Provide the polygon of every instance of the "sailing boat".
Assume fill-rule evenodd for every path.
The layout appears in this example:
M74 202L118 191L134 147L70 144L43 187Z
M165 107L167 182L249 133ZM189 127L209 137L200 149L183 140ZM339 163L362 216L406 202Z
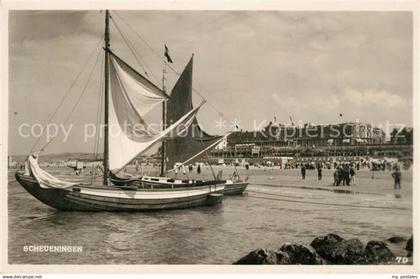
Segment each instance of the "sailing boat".
M104 80L105 130L103 167L104 171L102 185L94 185L65 181L53 176L41 168L38 163L39 154L35 153L28 156L26 172L19 172L15 174L16 179L29 193L42 202L58 210L83 211L134 211L184 208L203 205L211 205L222 201L225 184L215 180L211 182L190 180L186 184L184 181L168 180L166 184L157 186L123 188L108 186L109 173L118 173L134 159L145 152L157 143L168 137L176 136L190 126L203 103L189 111L174 123L159 133L137 128L139 123L144 127L144 115L158 104L163 102L169 98L165 93L110 50L109 21L110 16L108 9L105 14L105 24L104 49L105 53ZM110 127L117 130L110 135L109 131Z
M214 136L204 131L198 122L197 117L194 117L193 123L189 127L186 133L183 137L178 137L165 141L166 145L167 167L169 171L174 171L177 164L183 166L191 165L209 150L218 145L223 139L229 135L219 136ZM171 97L167 102L167 125L179 120L182 116L193 108L192 94L193 66L194 54L187 64L171 92ZM225 195L241 195L248 186L248 182L240 179L238 175L234 175L231 179L225 181Z
M124 177L112 175L111 180L114 184L121 185L134 185L141 187L140 185L153 185L157 187L166 185L174 179L164 176L168 173L175 172L181 165L183 168L193 164L204 154L209 150L219 144L227 135L221 136L213 136L204 131L199 124L195 115L190 126L188 126L182 137L176 137L163 141L161 150L162 156L160 177L138 176L133 176L126 173ZM166 113L163 118L166 119L166 127L180 119L187 113L193 109L192 92L193 68L193 60L194 56L192 56L178 79L171 92L170 97L167 101L167 109L163 108ZM221 180L221 173L213 180L225 184L225 195L237 195L242 194L248 185L248 181L240 180L237 175L228 180ZM180 181L188 186L188 180ZM213 183L209 180L207 181L201 181L201 183Z

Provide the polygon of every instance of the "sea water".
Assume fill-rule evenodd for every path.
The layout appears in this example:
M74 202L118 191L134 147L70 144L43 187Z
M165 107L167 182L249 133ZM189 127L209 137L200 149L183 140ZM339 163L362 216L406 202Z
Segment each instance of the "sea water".
M392 236L410 237L412 233L412 195L411 172L403 172L402 191L395 193L390 172L377 172L373 180L368 170L358 172L355 186L343 187L332 187L332 170L325 170L323 180L318 181L316 171L307 170L306 180L301 179L299 170L259 169L249 170L250 182L247 193L241 196L225 197L221 205L169 211L125 213L119 212L59 212L41 203L24 190L14 179L13 170L9 171L8 198L8 255L10 264L230 264L255 249L264 247L275 250L288 241L309 245L316 236L334 232L345 238L359 238L365 243L370 240L384 240ZM40 252L28 251L28 247L40 246L71 246L76 248L70 252ZM75 178L71 170L66 168L67 178ZM63 169L46 169L54 173L61 173ZM204 176L210 172L203 167ZM342 188L349 191L333 191ZM229 168L224 174L229 174Z

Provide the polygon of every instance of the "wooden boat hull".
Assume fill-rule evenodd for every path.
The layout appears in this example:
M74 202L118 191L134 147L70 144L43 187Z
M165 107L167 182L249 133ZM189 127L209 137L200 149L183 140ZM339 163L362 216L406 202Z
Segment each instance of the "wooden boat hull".
M222 184L194 187L171 189L123 189L110 186L90 187L78 185L65 189L42 188L33 177L16 173L16 179L30 194L45 204L58 210L65 211L145 211L169 209L179 209L207 205L212 205L222 200L216 199L211 194L219 194L223 195L225 186Z
M225 184L225 188L224 195L242 195L249 183L247 182L235 182L231 183L227 183Z
M143 189L164 189L170 188L174 189L181 188L188 188L200 186L208 186L218 184L225 184L227 180L197 180L179 179L175 179L167 177L152 177L144 176L144 177L132 179L123 179L112 177L110 179L113 184L117 186L132 186Z

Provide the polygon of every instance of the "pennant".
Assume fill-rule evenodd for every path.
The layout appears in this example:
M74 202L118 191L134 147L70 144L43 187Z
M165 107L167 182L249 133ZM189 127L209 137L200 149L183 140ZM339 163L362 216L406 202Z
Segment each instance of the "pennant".
M165 43L165 54L164 54L166 58L168 63L173 63L173 61L170 56L169 54L169 50L167 46L166 45Z

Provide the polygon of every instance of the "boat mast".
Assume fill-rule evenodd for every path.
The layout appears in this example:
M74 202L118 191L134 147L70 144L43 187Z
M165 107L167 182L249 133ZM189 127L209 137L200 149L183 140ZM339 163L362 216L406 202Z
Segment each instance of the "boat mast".
M166 148L166 144L165 140L162 141L161 150L161 162L160 175L161 177L165 176L165 168L166 162L165 158ZM167 124L166 121L166 101L163 101L162 104L162 128L163 130L166 129ZM165 80L166 80L165 76L166 70L166 61L164 61L164 64L162 74L162 91L166 94Z
M109 158L109 146L108 148L109 140L109 130L108 123L109 107L108 109L109 103L109 53L108 51L110 46L109 25L109 12L110 11L106 10L105 17L105 31L104 35L105 53L105 57L104 72L105 76L104 80L105 84L104 89L104 96L105 94L104 103L105 107L104 108L104 149L103 166L104 166L103 183L104 185L108 185Z

